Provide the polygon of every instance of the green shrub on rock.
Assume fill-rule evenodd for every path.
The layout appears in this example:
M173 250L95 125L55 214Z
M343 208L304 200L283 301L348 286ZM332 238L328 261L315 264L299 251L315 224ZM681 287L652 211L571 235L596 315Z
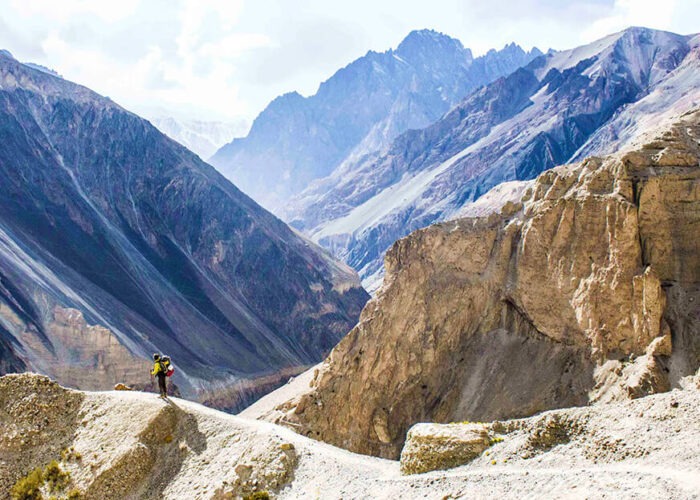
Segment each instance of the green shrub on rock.
M54 460L48 464L44 470L43 477L49 492L53 494L59 493L65 490L69 485L71 480L70 478L70 474L61 469L57 461Z
M41 487L43 484L43 476L41 468L38 467L32 471L26 476L15 483L10 492L12 500L42 500Z
M38 467L32 471L26 476L18 480L12 488L10 494L12 500L44 500L44 494L50 494L47 500L79 500L83 497L80 490L76 488L68 489L72 485L72 480L70 474L62 469L57 461L53 460L43 469Z
M258 491L244 497L244 500L270 500L271 497L267 491Z

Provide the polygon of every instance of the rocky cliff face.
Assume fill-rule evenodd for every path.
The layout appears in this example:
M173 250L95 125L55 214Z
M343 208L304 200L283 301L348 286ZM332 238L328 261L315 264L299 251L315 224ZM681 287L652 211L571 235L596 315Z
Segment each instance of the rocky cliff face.
M266 207L283 216L288 198L306 188L314 180L327 176L347 159L360 157L383 146L405 130L424 127L436 120L460 99L477 87L509 73L542 54L537 48L527 52L513 44L476 59L458 40L430 30L411 32L396 49L380 53L372 51L341 69L328 80L321 84L317 93L307 98L294 92L278 97L256 118L247 137L237 139L223 147L211 158L212 164L244 191Z
M25 323L5 304L0 303L0 315L4 322L10 323L12 331L17 333L19 343L32 353L32 368L43 373L50 373L65 384L72 387L80 387L90 391L111 388L117 381L132 386L145 386L148 382L147 375L152 368L150 360L132 353L111 330L99 325L88 325L80 311L75 309L67 309L55 306L49 317L45 319L42 326L48 332L49 340L48 344L32 325Z
M700 366L700 183L700 113L695 113L641 148L634 151L557 168L540 175L519 203L507 203L499 214L438 224L418 231L394 244L386 258L387 278L377 297L365 307L359 325L333 350L315 376L310 391L278 407L278 419L312 437L359 452L397 458L409 427L416 422L482 421L530 415L547 409L640 396L669 389Z
M334 260L249 199L211 167L140 118L87 89L26 66L5 55L0 55L0 222L0 350L3 369L34 369L80 387L99 388L149 375L144 369L152 351L167 351L178 365L178 384L189 397L198 397L202 389L227 391L232 385L262 379L267 386L272 375L307 366L319 360L354 324L367 297L352 270ZM234 399L231 408L242 402Z
M509 75L473 92L435 123L421 130L410 130L398 137L386 148L355 160L300 194L290 205L286 220L304 231L358 271L367 289L375 288L382 273L383 254L397 239L429 224L450 219L494 186L505 181L533 179L546 169L582 158L581 151L597 155L613 153L642 131L658 126L665 112L676 116L698 105L700 91L700 39L641 28L631 28L585 46L540 57Z

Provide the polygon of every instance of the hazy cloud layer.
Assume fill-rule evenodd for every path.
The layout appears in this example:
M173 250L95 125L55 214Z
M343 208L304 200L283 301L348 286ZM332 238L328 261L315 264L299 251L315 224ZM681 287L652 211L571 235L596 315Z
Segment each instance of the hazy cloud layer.
M396 46L411 29L432 28L460 39L476 55L514 40L522 46L561 49L578 45L635 24L684 33L700 32L700 6L696 0L664 0L663 5L653 0L595 0L564 2L557 0L489 0L434 0L430 2L407 2L399 0L336 2L325 0L118 0L0 0L0 48L9 49L18 59L48 65L69 79L84 84L137 112L152 113L157 109L172 116L251 121L274 96L295 89L306 95L316 92L319 83L331 76L333 72L371 49L381 51Z

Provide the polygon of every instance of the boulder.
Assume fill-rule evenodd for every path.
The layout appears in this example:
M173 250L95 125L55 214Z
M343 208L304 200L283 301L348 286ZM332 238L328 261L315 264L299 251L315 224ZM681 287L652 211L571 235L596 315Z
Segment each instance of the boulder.
M405 444L400 457L400 466L402 474L416 474L436 470L452 468L469 462L478 456L491 445L487 426L482 424L465 424L443 425L421 423L413 426L408 432Z

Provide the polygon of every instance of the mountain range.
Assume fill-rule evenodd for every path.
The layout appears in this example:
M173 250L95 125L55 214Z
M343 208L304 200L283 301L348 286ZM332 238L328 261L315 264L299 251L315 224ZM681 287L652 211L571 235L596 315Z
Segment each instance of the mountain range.
M458 41L432 31L413 31L395 50L367 55L339 71L310 98L286 95L272 102L255 122L249 136L221 149L215 158L233 150L261 161L260 168L243 169L256 186L287 202L279 208L294 230L266 211L205 162L142 119L110 101L43 68L20 63L5 51L0 53L0 123L4 146L0 158L0 317L0 371L36 370L85 389L101 389L118 380L140 385L151 351L166 351L178 361L177 385L183 394L226 408L237 408L325 355L356 322L367 297L351 267L357 269L370 291L382 284L384 252L397 240L418 228L467 215L484 215L522 197L538 174L556 165L616 150L638 139L648 129L700 104L700 37L632 27L585 46L562 52L524 51L514 44L475 59ZM320 243L350 266L336 261L310 240Z
M366 288L373 290L382 282L384 253L394 241L419 228L454 217L493 187L503 182L532 179L544 170L594 154L604 154L620 148L645 129L700 103L700 38L641 28L630 28L587 45L570 50L542 55L514 72L472 92L441 118L425 128L406 131L385 147L345 163L325 178L317 181L289 202L283 218L359 271Z
M38 370L74 387L105 389L117 382L147 384L151 352L170 353L177 367L175 382L182 394L196 399L216 401L221 407L236 408L257 391L318 360L355 324L367 297L353 270L339 263L251 200L210 166L147 122L86 88L20 63L6 53L0 54L0 322L0 370Z
M528 53L513 43L498 51L493 50L477 58L457 40L431 30L412 31L395 49L379 53L371 51L338 71L320 86L316 94L306 98L293 91L272 101L255 120L248 135L222 147L211 159L212 164L247 194L276 213L283 214L288 199L306 188L315 180L325 177L345 163L383 147L405 130L424 127L435 121L472 90L518 68L542 54L536 47Z
M290 225L266 210L196 154L114 102L37 65L24 64L0 51L0 498L307 498L321 495L348 498L694 497L700 480L700 88L700 36L631 28L571 50L527 53L513 44L475 59L458 41L428 30L411 33L396 50L369 54L339 71L308 99L292 93L276 100L258 117L248 137L225 146L215 157ZM147 393L152 352L169 353L176 365L168 399ZM371 301L351 264L375 294ZM235 412L229 416L197 403Z
M145 117L157 128L166 135L200 156L203 159L207 159L228 142L234 136L245 130L245 123L239 122L208 121L188 119L179 119L161 112Z

